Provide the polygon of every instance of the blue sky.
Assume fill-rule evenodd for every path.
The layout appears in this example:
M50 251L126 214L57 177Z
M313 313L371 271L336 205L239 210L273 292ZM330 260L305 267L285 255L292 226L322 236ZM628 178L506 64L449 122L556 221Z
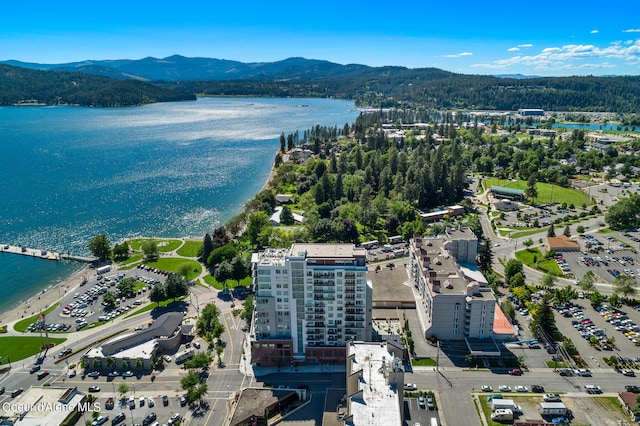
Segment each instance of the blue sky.
M59 63L94 59L137 59L149 56L161 58L176 54L191 57L208 57L249 62L269 62L297 56L313 59L322 59L343 64L358 63L372 66L397 65L411 68L432 67L468 74L585 75L640 75L640 4L635 0L611 0L606 2L563 0L522 2L468 1L438 2L431 0L398 2L369 0L307 2L303 1L229 1L211 0L151 1L145 0L80 2L76 1L24 0L3 3L0 13L0 60L14 59L28 62Z

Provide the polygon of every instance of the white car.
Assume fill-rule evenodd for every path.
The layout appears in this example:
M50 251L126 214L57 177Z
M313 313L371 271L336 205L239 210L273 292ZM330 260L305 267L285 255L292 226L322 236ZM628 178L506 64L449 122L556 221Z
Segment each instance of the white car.
M482 385L481 390L484 392L492 392L493 390L493 388L491 386L487 385Z
M123 372L122 375L124 377L133 377L134 375L132 371L125 371L127 372Z
M499 387L499 391L504 392L511 392L511 387L507 385L502 385L500 386Z
M155 403L152 397L148 397L148 402L147 400L148 407L154 407Z
M168 363L171 362L172 362L172 360L171 356L167 355L164 355L163 360L164 358L164 361Z
M515 387L515 391L518 392L528 392L528 388L527 386L519 385Z
M404 390L411 391L415 391L417 388L416 384L408 383L404 385Z

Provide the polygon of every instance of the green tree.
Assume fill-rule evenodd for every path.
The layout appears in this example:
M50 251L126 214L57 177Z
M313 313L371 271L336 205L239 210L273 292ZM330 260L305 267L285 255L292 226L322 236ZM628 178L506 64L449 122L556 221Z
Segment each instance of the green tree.
M488 272L492 270L492 260L493 256L491 244L491 240L485 239L480 247L478 252L477 263L479 268L483 273Z
M253 303L254 299L253 295L249 295L245 300L243 303L243 310L240 316L242 318L241 319L245 320L248 324L251 323L252 318L254 309Z
M167 298L173 298L175 302L175 300L180 297L187 295L189 290L187 282L183 276L175 273L169 273L165 282L166 294Z
M177 274L181 276L186 280L187 280L190 273L191 273L192 269L191 265L188 263L183 263L178 266L177 270Z
M240 285L240 281L249 275L251 270L250 260L241 255L237 255L231 262L231 279L236 280L238 285Z
M571 232L570 227L571 226L567 225L566 226L563 233L564 236L569 237L571 236Z
M206 368L211 364L212 360L212 355L210 351L202 352L195 353L193 357L185 362L185 367L188 369L200 369L202 370Z
M125 241L123 242L115 245L112 251L113 255L115 259L124 259L128 257L129 253L129 247L128 243Z
M553 295L554 300L559 304L565 304L572 300L576 299L578 296L578 292L574 289L568 286L555 291Z
M534 241L530 238L523 242L523 244L528 250L534 243Z
M289 226L293 225L295 223L293 214L289 206L285 205L284 204L280 217L280 222L282 225Z
M542 278L541 283L542 286L548 289L554 287L556 283L557 279L557 277L551 273L547 272Z
M538 193L536 185L537 185L537 177L535 173L534 173L532 174L531 174L527 182L527 187L525 190L525 196L530 199L532 204L536 201L534 199L538 197Z
M115 293L116 292L108 291L103 295L103 301L107 307L113 308L115 306L117 298L117 297Z
M281 152L285 152L286 150L286 141L284 132L282 132L280 136L280 150Z
M207 264L210 269L214 269L220 262L225 261L230 262L233 258L239 254L239 250L231 242L222 246L215 248L210 254L208 259Z
M595 273L589 269L578 283L579 288L588 295L596 290L595 283L595 278L596 280Z
M534 305L530 311L532 317L531 328L537 337L539 331L543 331L546 335L555 337L557 333L554 314L550 304L550 296L548 292L543 294L539 303Z
M189 391L194 388L200 383L199 376L196 372L192 371L188 371L186 375L180 381L182 389L188 392Z
M130 294L135 292L136 280L134 277L125 277L120 280L116 285L117 292L119 297L125 297Z
M93 255L101 260L105 260L109 258L110 252L110 242L106 235L107 234L101 234L91 239L87 246L87 247Z
M614 293L608 299L609 304L614 307L619 308L622 304L622 303L619 296L618 295Z
M637 292L637 284L634 277L624 274L619 274L615 279L613 283L613 291L615 294L622 295L625 299L636 294Z
M136 358L135 367L139 370L143 368L144 364L143 360L140 358Z
M200 247L198 255L198 260L203 263L206 263L209 256L215 247L212 239L209 233L206 233L203 239L203 245Z
M107 356L106 359L106 365L108 369L112 369L115 367L116 361L114 357L112 356Z
M227 281L233 278L233 268L230 262L225 260L218 264L214 272L214 277L219 283L223 284L224 289L227 290Z
M153 286L151 290L149 296L150 301L159 305L159 303L167 299L166 285L164 283L160 283Z
M130 391L129 385L126 383L120 383L118 387L118 393L120 393L122 398Z
M260 234L262 233L263 229L269 226L269 217L266 212L261 211L252 213L249 218L249 222L247 228L247 234L252 245L258 245L260 241L259 240Z
M547 237L556 237L555 229L554 228L554 224L552 223L549 227L547 233Z
M159 254L158 245L156 241L151 239L150 239L143 241L141 245L141 249L144 255L147 259L157 258Z
M588 298L594 308L601 305L605 300L606 300L604 296L596 290L593 293L588 296Z
M511 259L507 261L504 268L505 270L505 282L510 283L512 277L518 273L522 274L524 277L524 271L522 262L516 259Z
M623 229L635 226L638 221L638 216L640 213L640 195L636 194L632 194L630 197L622 199L610 207L605 215L605 220L613 229Z
M516 312L514 304L511 301L507 300L502 303L502 308L504 313L513 321L515 318L515 312Z
M197 322L197 327L201 334L205 336L211 341L218 338L224 331L224 326L220 322L218 317L220 312L216 305L210 303L205 306Z
M585 230L585 227L581 225L579 225L576 229L576 230L580 235L584 234Z

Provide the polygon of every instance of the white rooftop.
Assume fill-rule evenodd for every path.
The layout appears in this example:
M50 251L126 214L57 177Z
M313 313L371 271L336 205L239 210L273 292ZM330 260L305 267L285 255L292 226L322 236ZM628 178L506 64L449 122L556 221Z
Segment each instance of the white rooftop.
M361 380L359 386L362 391L363 399L354 397L350 398L350 413L353 419L346 424L353 425L378 425L382 426L395 425L401 425L403 417L399 407L398 392L403 392L402 388L398 389L395 385L389 385L381 367L385 363L387 368L391 368L391 363L394 358L393 354L387 350L386 344L357 342L357 343L347 345L349 355L356 354L350 371L362 370Z
M8 404L3 407L3 417L10 419L20 419L15 423L24 426L33 426L58 425L74 410L81 401L84 395L67 387L62 388L58 387L49 387L33 386ZM65 395L69 397L66 403L61 402L61 398Z

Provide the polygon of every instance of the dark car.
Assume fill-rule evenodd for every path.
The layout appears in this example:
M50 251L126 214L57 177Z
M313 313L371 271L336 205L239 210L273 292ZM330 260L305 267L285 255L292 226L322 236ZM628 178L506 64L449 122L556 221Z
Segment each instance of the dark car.
M168 406L169 402L168 396L163 394L162 399L163 406Z
M5 393L5 388L4 386L0 386L0 395Z
M516 368L508 371L508 374L513 375L519 376L522 375L522 370L518 368Z
M13 390L11 394L11 397L15 397L14 398L22 393L24 389L23 388L19 388L14 390Z
M126 417L125 413L121 412L113 418L111 424L113 425L111 426L116 425L124 421Z
M30 374L32 374L40 370L41 368L41 366L39 365L35 365L33 366L32 366L30 370Z
M539 393L543 393L544 391L544 387L540 385L532 385L531 388L532 392Z
M185 396L181 396L180 399L180 404L181 406L185 406L187 403L186 397Z
M627 385L626 387L625 385L625 390L629 392L638 393L640 393L640 386L634 385Z
M156 420L157 416L156 414L152 412L144 418L143 422L143 426L147 426L150 425Z

